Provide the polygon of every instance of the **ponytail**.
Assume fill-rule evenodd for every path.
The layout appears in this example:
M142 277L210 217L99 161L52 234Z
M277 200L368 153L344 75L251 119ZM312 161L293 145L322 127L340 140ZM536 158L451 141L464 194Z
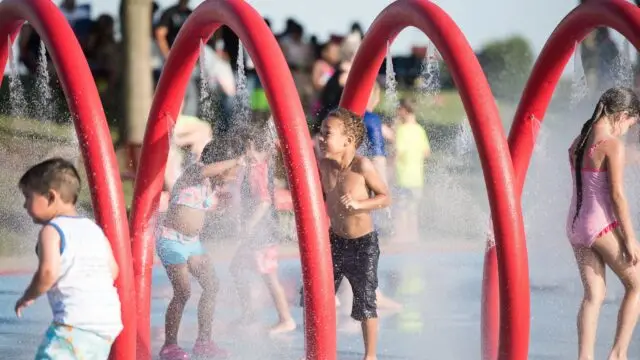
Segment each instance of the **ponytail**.
M575 221L577 220L582 204L582 197L583 193L582 186L582 169L583 159L586 148L587 141L592 131L594 124L604 115L606 115L606 111L605 106L602 101L599 101L591 118L585 122L581 130L574 152L574 167L576 186L576 211L573 220L572 226L575 225Z

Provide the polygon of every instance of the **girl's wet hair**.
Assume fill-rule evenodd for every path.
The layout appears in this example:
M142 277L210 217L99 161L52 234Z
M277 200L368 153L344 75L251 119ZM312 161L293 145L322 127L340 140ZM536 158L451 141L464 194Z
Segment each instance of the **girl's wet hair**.
M246 137L241 135L234 138L226 137L210 141L204 148L201 154L201 162L206 165L236 159L243 155L246 150Z
M574 225L579 214L582 204L582 170L583 158L586 148L587 142L592 132L593 126L596 123L604 116L611 116L612 121L617 121L618 117L612 116L623 112L627 112L629 116L634 117L640 115L640 101L635 93L630 88L622 87L615 87L604 92L598 102L591 118L584 123L574 151L574 156L575 160L574 167L577 196L576 210L573 222Z
M269 122L265 122L261 124L255 124L248 129L246 134L247 144L247 148L250 142L256 151L261 152L267 152L274 149L276 139L272 139L269 128ZM269 119L268 121L274 121Z

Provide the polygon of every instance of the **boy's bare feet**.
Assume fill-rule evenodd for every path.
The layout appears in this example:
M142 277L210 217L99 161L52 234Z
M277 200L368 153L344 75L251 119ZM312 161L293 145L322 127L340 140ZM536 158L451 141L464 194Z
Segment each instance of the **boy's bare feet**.
M296 329L296 324L293 319L288 319L290 320L282 321L280 322L275 325L269 329L269 335L275 335L290 332Z

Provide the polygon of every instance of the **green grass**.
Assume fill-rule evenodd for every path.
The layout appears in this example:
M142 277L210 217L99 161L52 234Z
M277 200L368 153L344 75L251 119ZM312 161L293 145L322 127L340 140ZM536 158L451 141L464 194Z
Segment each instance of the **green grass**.
M443 126L453 126L458 125L464 121L467 117L464 107L458 92L455 90L446 90L439 93L436 101L432 98L428 98L422 95L417 95L408 91L401 91L397 94L399 99L406 96L411 96L417 101L418 107L416 113L420 122L424 124ZM511 123L511 117L513 113L514 105L504 101L496 100L500 113L503 125ZM383 98L377 110L387 116L389 111L386 103L387 99Z
M46 140L50 141L65 142L72 141L73 132L70 131L70 125L62 124L57 124L49 122L45 124L36 120L32 119L12 117L0 117L0 132L14 137Z
M75 132L71 124L67 124L43 123L33 119L10 117L0 117L0 143L7 152L11 152L18 158L24 159L27 162L32 162L40 159L49 149L57 144L65 145L72 144L75 140ZM79 199L79 205L85 208L91 208L91 203L90 194L84 173L84 169L79 169L81 173L84 186ZM130 181L123 181L123 192L126 204L129 205L133 196L133 183ZM13 176L4 176L0 173L0 189L9 189L15 186ZM110 129L113 144L117 141L117 129ZM20 153L24 153L22 157Z

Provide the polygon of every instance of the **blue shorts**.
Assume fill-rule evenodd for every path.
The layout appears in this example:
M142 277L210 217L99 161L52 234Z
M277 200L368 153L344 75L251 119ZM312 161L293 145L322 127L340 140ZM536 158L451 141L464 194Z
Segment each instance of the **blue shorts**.
M186 242L163 238L159 238L156 242L156 251L161 261L164 266L171 265L186 264L191 256L196 256L203 255L205 252L200 241L196 240Z
M46 332L43 340L36 353L35 360L75 360L79 359L88 360L104 360L108 359L114 339L109 339L92 332L64 325L52 324Z

